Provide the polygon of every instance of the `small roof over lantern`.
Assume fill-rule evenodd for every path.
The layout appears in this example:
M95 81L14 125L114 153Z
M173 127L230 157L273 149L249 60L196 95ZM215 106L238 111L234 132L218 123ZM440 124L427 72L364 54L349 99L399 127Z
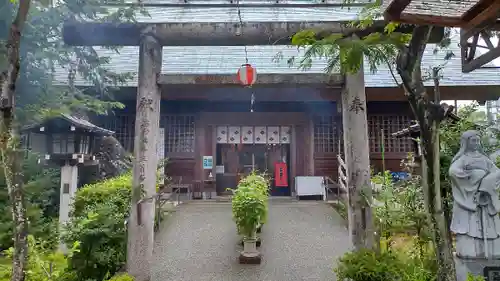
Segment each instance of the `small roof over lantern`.
M96 137L113 135L115 132L99 127L84 119L67 114L61 114L55 117L47 119L42 122L25 126L21 129L22 134L27 135L28 146L35 152L45 154L44 160L55 160L58 164L63 165L69 162L73 164L83 163L95 160L94 156L92 156L92 151L96 141Z

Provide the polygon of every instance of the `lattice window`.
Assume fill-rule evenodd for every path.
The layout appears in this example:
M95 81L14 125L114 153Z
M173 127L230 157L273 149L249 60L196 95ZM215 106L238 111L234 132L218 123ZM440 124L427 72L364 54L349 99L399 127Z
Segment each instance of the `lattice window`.
M338 151L339 141L341 141L342 136L341 132L342 128L341 127L342 123L338 117L330 115L319 115L313 117L314 135L314 152L323 153L334 153Z
M104 118L102 126L105 128L115 132L114 137L121 143L125 150L130 151L128 152L133 152L134 141L135 119L135 115L120 115L105 117Z
M195 119L193 115L162 115L161 120L161 126L165 128L165 149L166 153L184 153L189 152L191 153L195 151Z
M75 153L75 142L74 135L70 134L53 134L52 137L52 153L57 154Z
M381 153L383 144L386 152L404 153L413 151L413 144L410 137L393 137L392 134L405 128L411 125L411 119L409 116L397 115L368 115L368 128L369 138L370 152ZM383 141L381 140L383 135Z

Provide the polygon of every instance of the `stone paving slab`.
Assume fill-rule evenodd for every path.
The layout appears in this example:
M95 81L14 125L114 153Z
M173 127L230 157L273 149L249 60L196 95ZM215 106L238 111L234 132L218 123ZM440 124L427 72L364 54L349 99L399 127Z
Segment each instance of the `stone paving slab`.
M231 203L212 202L202 203L189 203L179 206L177 210L162 227L156 236L155 255L155 262L152 266L152 281L284 281L315 280L322 281L336 280L332 269L337 258L350 249L347 230L340 216L330 207L323 202L291 202L281 201L271 201L269 219L262 232L262 245L260 249L263 256L262 265L239 265L238 256L242 248L238 243L240 238L237 236L235 226L231 219Z

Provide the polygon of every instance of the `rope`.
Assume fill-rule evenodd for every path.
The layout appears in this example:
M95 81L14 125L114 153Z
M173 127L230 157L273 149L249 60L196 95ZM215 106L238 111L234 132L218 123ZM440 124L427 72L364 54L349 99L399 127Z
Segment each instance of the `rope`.
M240 4L240 0L237 0L237 11L239 22L240 32L241 36L243 34L242 29L243 31L243 25L244 25L241 14ZM255 101L255 97L254 93L252 93L250 103L250 112L254 112L254 109L253 109ZM247 64L249 63L248 56L248 52L247 47L248 46L244 45L245 59L245 63Z
M242 32L244 23L243 23L241 15L240 4L240 0L237 0L237 12L239 20L240 30L241 30L241 34L243 34ZM245 44L244 48L246 64L248 64L248 54L247 47Z

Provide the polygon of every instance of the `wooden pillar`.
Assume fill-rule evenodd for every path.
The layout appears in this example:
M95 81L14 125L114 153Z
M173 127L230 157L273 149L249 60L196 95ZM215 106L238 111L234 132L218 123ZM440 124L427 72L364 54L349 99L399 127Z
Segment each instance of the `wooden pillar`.
M156 79L161 70L162 56L162 47L154 36L154 30L147 30L141 38L139 56L138 86L135 129L134 152L133 179L132 202L130 215L128 223L127 271L138 281L150 281L150 263L152 259L154 238L154 228L156 181L156 173L158 161L156 152L158 140L160 109L160 100L161 92Z
M313 121L312 116L308 116L308 136L307 134L308 140L308 159L309 163L308 168L308 175L311 176L316 176L314 154L315 149L314 148L314 125Z
M347 73L345 79L345 89L342 94L342 105L343 127L345 161L347 169L348 195L348 207L349 233L353 245L355 249L373 246L373 225L371 217L371 210L365 199L368 195L370 202L371 200L370 162L369 155L369 144L367 124L367 110L363 66L356 74Z

